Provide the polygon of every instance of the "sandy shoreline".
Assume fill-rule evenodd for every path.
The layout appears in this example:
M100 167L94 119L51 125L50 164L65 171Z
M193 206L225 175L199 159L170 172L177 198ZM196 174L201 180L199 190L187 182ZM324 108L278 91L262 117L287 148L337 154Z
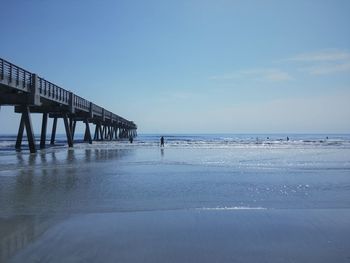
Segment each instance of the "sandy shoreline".
M349 149L322 148L306 149L255 149L251 148L223 149L165 148L162 152L158 147L148 148L107 148L103 145L95 145L93 149L56 150L36 155L2 153L0 175L0 262L11 262L349 262L350 241L349 174Z
M39 238L14 257L11 262L167 262L349 262L350 256L350 230L348 226L350 219L350 209L269 209L267 210L243 210L227 211L190 210L85 214L72 215L53 226Z

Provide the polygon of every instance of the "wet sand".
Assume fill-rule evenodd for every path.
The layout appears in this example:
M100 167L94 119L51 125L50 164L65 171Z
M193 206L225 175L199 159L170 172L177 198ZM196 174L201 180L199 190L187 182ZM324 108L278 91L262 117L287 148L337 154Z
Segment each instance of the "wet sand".
M157 211L89 214L73 215L60 222L13 258L11 262L350 262L350 256L350 209L323 210L304 209L280 210L228 210L224 211L210 210L203 211L199 210Z
M164 148L129 146L123 148L94 144L93 148L49 149L36 155L0 152L0 262L196 262L350 262L350 186L349 163L350 149L323 148L297 149L250 148L220 149Z

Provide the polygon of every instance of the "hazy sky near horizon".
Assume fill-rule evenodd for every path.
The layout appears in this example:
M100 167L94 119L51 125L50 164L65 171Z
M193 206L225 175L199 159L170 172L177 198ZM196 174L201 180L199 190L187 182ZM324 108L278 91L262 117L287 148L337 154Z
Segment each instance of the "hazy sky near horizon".
M350 1L331 0L259 1L222 1L194 0L160 1L70 0L0 0L1 10L0 56L90 100L128 119L135 121L142 133L271 133L288 132L346 133L350 131ZM20 117L13 113L13 108L2 107L0 113L1 133L17 132ZM34 122L39 122L39 116L35 116Z

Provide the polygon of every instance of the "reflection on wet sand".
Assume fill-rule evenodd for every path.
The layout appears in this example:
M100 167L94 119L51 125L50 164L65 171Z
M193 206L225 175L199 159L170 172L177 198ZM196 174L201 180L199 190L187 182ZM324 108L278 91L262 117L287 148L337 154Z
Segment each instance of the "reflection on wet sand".
M58 222L57 217L48 217L25 215L19 215L6 218L0 218L0 262L5 262L17 253L35 240L42 235L45 231Z
M25 216L13 216L15 217L4 218L0 218L0 234L1 232L0 239L0 262L4 262L17 252L19 250L25 247L33 239L34 235L34 224L31 217L29 218Z
M47 149L45 155L1 155L0 178L0 240L2 261L19 262L169 262L332 262L348 262L349 256L350 215L349 206L349 149L314 149L301 153L299 149L292 148L273 150L269 149L261 150L248 148L192 149L166 147L163 152L157 147L110 149L108 145L96 146L71 150Z
M10 165L0 168L0 262L5 262L19 251L39 237L48 229L52 227L73 212L68 206L75 200L66 200L72 197L79 181L81 181L85 184L93 183L88 174L80 172L91 163L103 161L116 161L128 155L132 154L132 150L114 149L96 149L74 150L70 149L67 151L53 151L48 153L28 154L18 153L13 157L17 159Z

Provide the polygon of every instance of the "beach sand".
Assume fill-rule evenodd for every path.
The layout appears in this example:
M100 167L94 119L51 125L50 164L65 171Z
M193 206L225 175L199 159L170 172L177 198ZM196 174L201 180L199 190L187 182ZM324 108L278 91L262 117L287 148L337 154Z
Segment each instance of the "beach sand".
M1 153L0 188L0 253L2 262L350 262L350 198L349 149L284 149L258 148L216 149L166 148L131 146L122 148L103 145L77 147L73 150L61 149L49 149L37 155L22 153Z
M346 209L327 210L297 209L287 210L270 210L188 211L184 210L86 214L78 214L65 219L47 231L38 239L15 256L11 262L349 262L350 210Z

